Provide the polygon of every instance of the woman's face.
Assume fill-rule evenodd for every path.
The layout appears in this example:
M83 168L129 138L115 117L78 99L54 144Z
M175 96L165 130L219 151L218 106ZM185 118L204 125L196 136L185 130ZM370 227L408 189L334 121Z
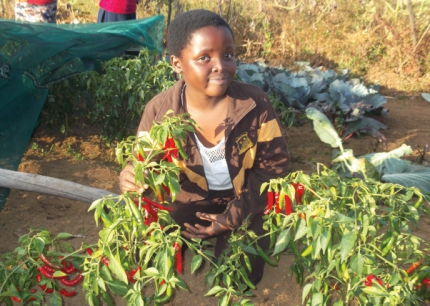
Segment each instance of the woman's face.
M171 56L171 62L176 72L181 74L184 79L187 86L187 93L194 94L203 94L209 97L219 97L224 95L227 89L233 80L236 70L236 62L234 54L234 42L233 37L228 28L223 26L217 27L209 26L200 29L193 33L190 41L182 51L180 57Z

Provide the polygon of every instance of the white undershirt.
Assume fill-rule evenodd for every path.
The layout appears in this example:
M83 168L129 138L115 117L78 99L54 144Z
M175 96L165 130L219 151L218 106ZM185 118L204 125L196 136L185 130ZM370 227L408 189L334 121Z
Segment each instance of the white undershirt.
M204 171L208 184L209 190L225 190L232 189L233 187L228 169L227 163L225 157L225 137L215 146L210 148L206 148L198 139L197 135L195 135L196 142L202 158Z

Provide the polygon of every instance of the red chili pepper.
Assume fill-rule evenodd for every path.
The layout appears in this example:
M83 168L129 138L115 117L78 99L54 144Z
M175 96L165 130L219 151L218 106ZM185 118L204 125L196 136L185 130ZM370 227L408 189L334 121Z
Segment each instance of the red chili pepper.
M173 246L176 253L175 255L176 263L176 268L178 272L178 273L183 274L183 266L182 253L182 249L179 243L175 241Z
M72 297L76 295L78 293L75 291L68 291L63 288L62 289L61 288L59 292L62 296L67 297Z
M138 161L142 161L143 163L144 159L143 157L139 152L137 156L138 157Z
M14 296L9 297L15 302L21 303L23 301L19 298Z
M54 276L54 274L48 271L45 266L42 266L38 268L38 270L41 274L47 278L52 279L54 278L57 279L65 278L65 276Z
M368 280L366 281L370 283L370 287L372 285L372 281L374 280L378 282L379 284L379 285L383 286L383 282L380 278L375 275L371 274L369 274L366 279ZM367 287L366 283L365 284Z
M39 253L39 257L43 262L44 263L48 266L52 268L57 270L61 270L61 267L52 263L43 253Z
M268 190L267 193L267 206L264 212L262 213L265 215L269 214L273 206L275 199L275 195L273 191L272 190Z
M169 211L173 211L174 209L171 207L157 203L150 199L144 196L142 196L142 200L146 203L151 205L152 206L156 207L157 209Z
M74 286L76 285L83 280L83 276L80 274L79 275L74 278L75 279L70 279L64 278L60 279L60 281L63 285L68 286Z
M420 262L416 262L414 263L407 269L407 273L410 274L420 266L421 264Z
M146 203L145 204L143 207L145 211L145 218L144 223L145 225L149 225L153 222L157 222L158 221L158 217L157 213L152 206Z
M136 282L136 279L134 279L135 274L140 270L140 267L133 269L129 271L126 271L127 278L129 282L134 283Z
M109 264L109 260L106 256L102 256L101 258L101 262L105 265L108 266Z
M422 284L426 285L430 285L430 279L427 277L426 277L422 280Z
M279 203L279 197L280 193L279 191L275 191L275 210L276 214L278 214L282 211L281 210Z
M45 285L40 285L38 286L42 289L41 290L49 294L50 294L55 290L52 288L47 288L47 286ZM41 279L42 279L42 275L39 273L37 274L36 275L36 282L39 283L40 283Z
M302 200L303 196L305 190L303 185L300 183L293 183L293 184L295 191L295 199L297 204L302 204Z
M176 158L178 158L179 149L177 148L175 143L173 137L167 137L166 140L165 144L163 149L165 150L165 154L163 157L163 159L168 161L169 162L173 162L172 156Z
M285 200L285 208L286 214L287 216L291 214L293 211L292 205L290 197L286 194L284 198Z
M61 271L67 274L72 274L77 271L77 270L70 261L67 261L67 263L64 259L62 262L63 268L62 267Z
M94 251L90 248L87 248L85 249L88 255L91 256L92 256L93 252Z
M168 196L170 196L170 188L164 184L162 184L162 187L165 191Z
M57 270L46 265L42 265L46 271L47 271L52 274Z
M331 287L336 290L340 290L340 287L338 285L334 284L330 284Z
M125 271L127 278L127 279L130 283L134 283L135 281L133 277L131 275L131 271Z

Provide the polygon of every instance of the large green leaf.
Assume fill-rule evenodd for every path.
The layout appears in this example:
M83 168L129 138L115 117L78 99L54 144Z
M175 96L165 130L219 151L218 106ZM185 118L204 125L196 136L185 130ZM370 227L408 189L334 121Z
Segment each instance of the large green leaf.
M118 280L114 279L110 280L105 280L105 282L115 295L124 296L128 293L129 289L129 287L124 283Z
M58 291L54 291L49 297L50 304L53 306L61 306L62 304L62 300L60 294L59 295Z
M201 255L194 255L192 259L191 266L191 274L192 274L201 266L203 259Z
M284 250L286 248L290 241L291 236L290 233L290 228L287 229L280 233L276 242L274 251L273 256L278 254Z
M121 265L120 261L121 263L120 257L118 253L115 256L109 249L109 269L113 272L111 273L115 274L118 279L127 284L128 284L128 280L125 271Z
M406 187L415 187L421 190L422 193L426 194L430 194L430 167L418 166L410 165L403 173L399 173L387 174L383 175L381 179L382 181L392 183L399 184Z
M398 148L389 152L384 152L367 154L361 157L365 158L371 162L377 169L379 173L400 173L406 170L409 164L405 161L400 159L400 157L404 156L413 152L411 147L404 144Z
M347 233L342 237L340 249L341 255L341 261L344 262L346 258L347 258L354 246L357 238L357 233L354 231L352 231Z
M313 121L315 131L321 140L322 141L332 146L333 148L342 147L342 142L332 124L326 116L321 112L314 108L310 107L306 109L307 117Z
M411 147L404 144L396 149L388 152L368 154L363 156L373 164L382 175L381 180L387 182L401 185L407 187L415 187L421 190L425 194L430 194L430 168L419 165L415 165L408 161L399 158L403 156L412 153Z

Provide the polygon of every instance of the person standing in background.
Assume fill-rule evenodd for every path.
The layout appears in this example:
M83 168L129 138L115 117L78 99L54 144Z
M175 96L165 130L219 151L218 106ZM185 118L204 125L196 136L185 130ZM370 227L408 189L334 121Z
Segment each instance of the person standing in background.
M99 4L98 23L109 22L132 20L136 19L136 13L138 0L100 0Z
M34 22L49 23L56 23L57 5L57 0L15 0L15 19L18 21Z

